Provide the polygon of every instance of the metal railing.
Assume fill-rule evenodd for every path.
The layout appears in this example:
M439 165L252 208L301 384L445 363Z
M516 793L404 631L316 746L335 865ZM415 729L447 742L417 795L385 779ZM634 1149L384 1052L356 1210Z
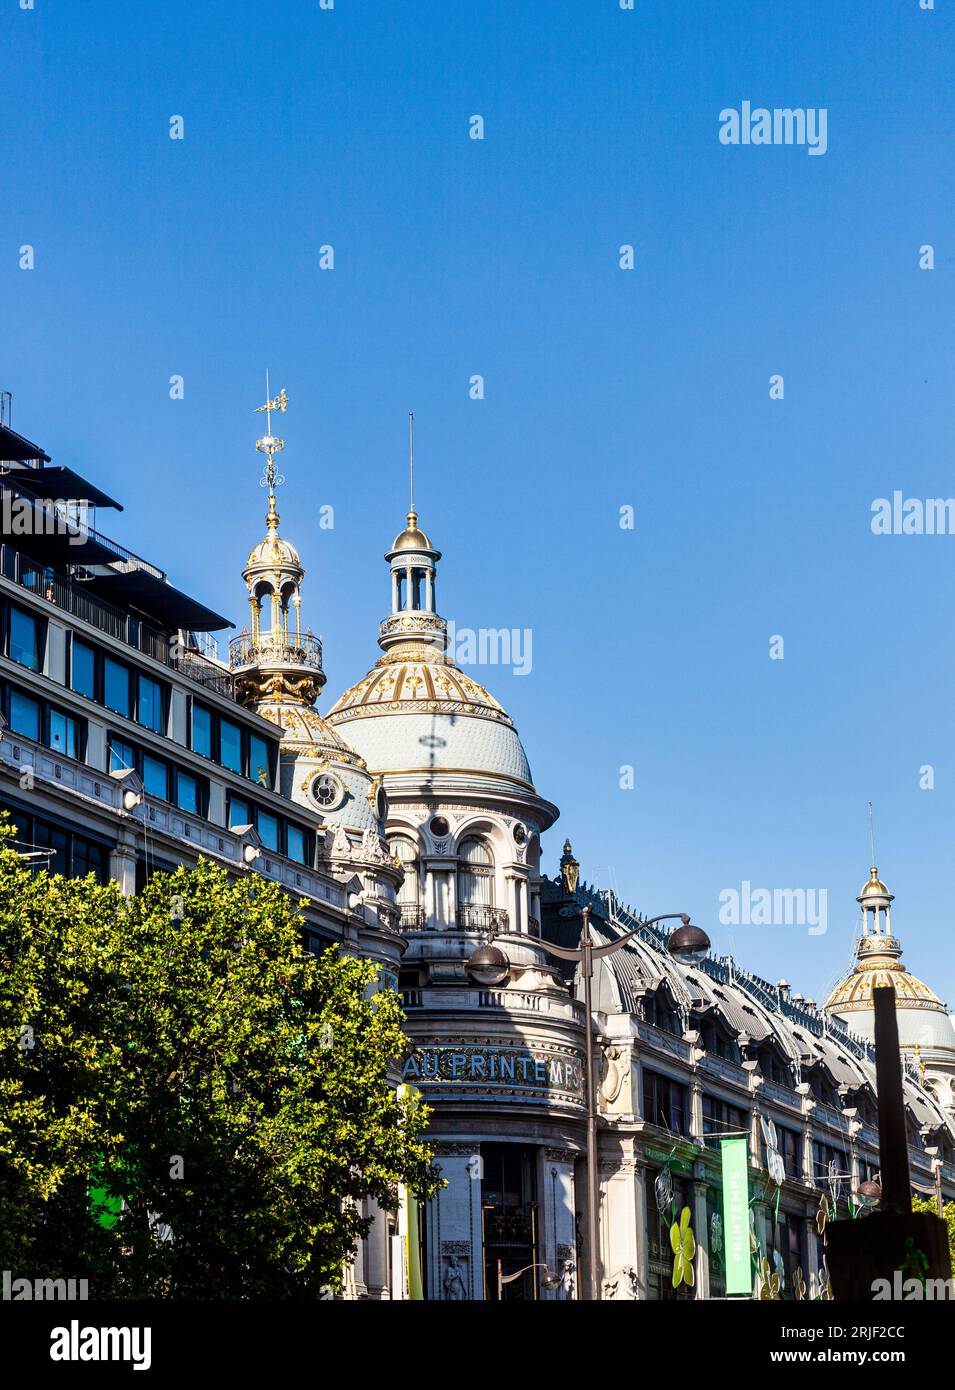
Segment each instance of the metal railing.
M421 929L425 922L425 911L422 905L415 904L398 904L399 925L401 930L414 930Z
M457 927L466 930L482 930L507 931L509 923L509 916L506 910L499 908L482 905L465 905L457 909L456 917Z
M2 545L0 549L0 572L8 579L71 616L90 625L185 676L189 679L230 699L235 699L235 682L230 672L182 644L171 635L95 596L78 581L54 572L8 546Z
M231 640L229 646L229 662L232 669L276 662L309 667L322 671L322 642L310 632L296 639L264 633L255 638L248 634L243 634Z

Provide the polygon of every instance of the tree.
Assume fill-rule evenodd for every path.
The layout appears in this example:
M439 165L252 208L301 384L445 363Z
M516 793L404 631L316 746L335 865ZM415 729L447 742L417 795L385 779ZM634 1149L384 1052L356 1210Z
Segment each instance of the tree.
M116 885L32 873L5 842L10 827L0 827L0 1106L0 1267L35 1277L88 1277L95 1297L303 1297L340 1283L342 1267L367 1229L358 1206L366 1196L393 1210L399 1182L424 1199L439 1183L421 1134L427 1112L416 1098L399 1098L388 1076L393 1060L408 1049L396 995L376 988L376 966L332 949L315 958L301 947L301 919L284 890L254 875L235 880L210 862L153 877L140 895L124 898Z
M955 1201L943 1201L942 1210L942 1216L946 1223L952 1272L955 1276ZM927 1212L938 1216L938 1207L935 1199L924 1199L913 1195L912 1208L914 1212Z

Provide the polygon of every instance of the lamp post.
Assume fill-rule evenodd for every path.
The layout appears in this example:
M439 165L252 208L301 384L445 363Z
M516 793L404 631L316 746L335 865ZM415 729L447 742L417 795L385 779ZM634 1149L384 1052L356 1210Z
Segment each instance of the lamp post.
M588 1295L590 1300L599 1302L600 1294L597 1267L598 1238L597 1125L596 1097L593 1074L592 993L593 962L595 958L611 955L648 927L662 921L679 918L683 924L671 933L667 949L677 959L688 963L702 959L711 945L704 930L692 925L687 914L671 913L655 917L610 942L595 947L590 932L590 906L581 908L581 930L578 946L574 948L561 947L540 939L534 943L548 954L578 964L584 987L585 1036L585 1067L584 1086L587 1126ZM477 950L468 962L469 969L474 961L476 977L490 965L497 972L507 968L506 956L498 948L488 945ZM489 951L495 953L491 962L487 959Z
M497 1258L497 1284L498 1302L502 1301L504 1286L514 1282L531 1269L541 1269L545 1272L540 1276L540 1283L542 1287L549 1288L557 1287L560 1282L560 1276L549 1270L546 1264L535 1262L524 1267L515 1273L505 1276L503 1272L503 1259Z

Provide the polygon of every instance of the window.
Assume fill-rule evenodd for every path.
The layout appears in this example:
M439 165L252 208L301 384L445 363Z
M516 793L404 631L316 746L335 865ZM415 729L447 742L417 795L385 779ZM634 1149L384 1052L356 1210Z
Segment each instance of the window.
M655 1194L655 1182L661 1175L660 1168L648 1168L646 1183L646 1218L648 1265L648 1299L654 1301L686 1300L693 1297L695 1291L682 1282L675 1290L673 1286L673 1255L670 1238L671 1225L679 1216L684 1206L690 1206L693 1213L693 1229L698 1241L705 1239L704 1234L696 1229L696 1216L689 1183L685 1178L671 1168L672 1200L666 1210L660 1211Z
M644 1069L643 1083L644 1119L675 1134L687 1135L688 1095L687 1088L661 1075Z
M92 700L97 698L96 675L96 653L93 648L79 641L74 637L72 643L71 666L71 686L74 691Z
M702 1103L703 1115L703 1135L727 1136L744 1134L748 1132L747 1120L743 1110L716 1097L704 1094Z
M78 736L77 722L73 717L50 707L48 714L48 743L50 748L72 758L80 757L80 744Z
M156 732L162 733L166 732L164 691L160 683L140 674L138 678L139 692L137 717L139 723Z
M798 1178L802 1176L802 1154L803 1142L802 1135L798 1132L777 1126L779 1152L782 1157L787 1177Z
M177 769L175 773L175 802L179 809L198 815L203 813L200 805L199 782L194 776Z
M103 701L108 708L126 717L130 717L130 671L126 666L106 656L103 663L104 669L104 694Z
M142 777L145 791L148 795L167 800L169 796L169 768L166 762L149 754L144 754L142 758Z
M279 819L273 814L258 810L256 818L256 828L264 847L278 853L280 848L279 841Z
M229 807L228 822L229 828L233 828L254 823L254 815L250 803L230 793L228 800Z
M75 834L72 838L72 877L83 877L92 873L100 883L106 883L108 876L108 857L105 848L101 845L87 840Z
M41 665L40 658L40 621L32 615L12 605L9 610L9 637L8 654L11 659L32 670L39 671Z
M80 877L92 872L101 884L108 881L108 847L103 843L88 839L63 827L51 824L12 805L5 805L16 828L15 849L32 854L39 850L47 849L51 852L26 861L33 873L47 870L70 877Z
M400 906L416 906L419 901L419 883L417 853L414 845L410 839L403 837L397 837L389 843L391 851L399 860L404 871L404 879L397 892L397 901Z
M36 819L33 824L32 838L36 847L48 847L51 851L49 858L36 861L40 868L47 868L49 872L69 876L71 869L71 861L69 839L65 831Z
M220 719L220 761L224 767L241 774L243 770L242 747L242 731L239 726L226 719Z
M109 773L136 769L136 751L132 745L110 734L109 738L108 769Z
M477 839L468 839L462 843L459 854L460 864L458 879L458 894L460 907L483 906L489 907L493 905L493 861L490 849L485 842Z
M264 786L270 786L270 750L267 741L257 734L249 734L249 764L248 777Z
M11 732L39 741L40 737L40 702L16 690L11 690L9 698L9 723Z
M287 825L287 857L303 865L307 863L306 852L306 834L304 830L297 826L291 824Z
M212 733L213 727L213 716L211 711L202 705L193 703L192 712L192 749L204 757L211 759L213 755Z

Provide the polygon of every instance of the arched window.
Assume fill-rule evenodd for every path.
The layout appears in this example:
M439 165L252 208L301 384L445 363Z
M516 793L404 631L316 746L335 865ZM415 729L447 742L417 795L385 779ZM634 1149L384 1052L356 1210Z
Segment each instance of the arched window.
M494 898L493 885L494 879L493 858L489 847L484 841L473 838L462 842L459 852L458 899L460 907L492 907Z
M420 891L418 857L416 847L410 839L403 837L397 837L390 842L391 853L397 857L404 871L404 879L397 892L397 900L399 907L417 907L420 901Z

